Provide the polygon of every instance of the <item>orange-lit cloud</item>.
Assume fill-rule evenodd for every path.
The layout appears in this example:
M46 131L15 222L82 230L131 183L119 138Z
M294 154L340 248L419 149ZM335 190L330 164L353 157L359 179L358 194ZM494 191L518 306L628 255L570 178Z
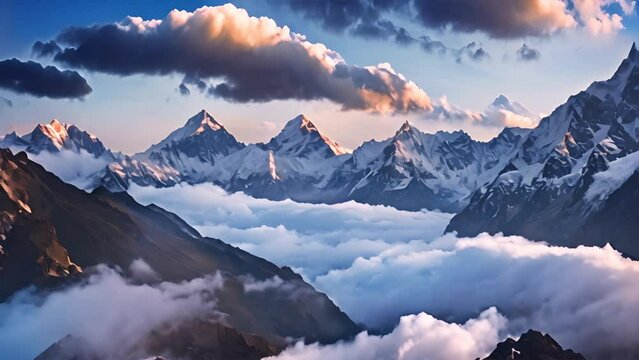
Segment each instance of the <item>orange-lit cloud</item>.
M293 99L302 100L327 99L341 105L343 109L356 109L377 112L405 112L431 110L430 98L422 89L386 64L362 67L347 63L340 54L319 43L311 43L303 35L291 32L287 26L280 27L271 18L250 16L246 10L228 4L221 6L200 8L192 12L173 10L162 20L146 20L132 16L119 23L63 30L56 39L63 47L53 58L58 62L83 69L120 75L146 74L161 75L175 73L183 75L190 80L183 83L180 89L182 94L188 94L188 85L200 81L207 81L207 94L236 102L261 102Z
M293 10L309 19L321 23L327 30L342 31L348 29L354 35L370 38L394 39L399 43L404 44L415 41L400 24L389 19L394 17L389 15L407 15L412 20L416 19L422 25L427 28L450 30L458 32L482 32L493 38L505 39L509 38L536 37L548 36L564 30L573 29L585 29L592 34L612 33L623 28L623 16L634 13L635 1L631 0L462 0L387 0L383 1L363 0L341 1L337 0L315 1L278 0L273 3L285 3ZM621 7L621 13L614 12L612 5Z
M617 4L621 7L623 14L628 15L633 13L635 8L635 1L621 0L573 0L574 6L577 13L586 28L593 35L613 33L624 28L623 23L623 19L621 15L614 13L609 13L604 8L613 4Z

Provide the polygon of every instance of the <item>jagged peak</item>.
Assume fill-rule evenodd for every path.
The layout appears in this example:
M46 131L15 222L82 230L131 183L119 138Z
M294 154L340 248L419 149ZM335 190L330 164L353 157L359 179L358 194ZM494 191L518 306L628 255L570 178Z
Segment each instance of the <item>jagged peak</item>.
M38 132L51 139L56 142L63 141L68 135L67 129L68 127L67 125L62 123L58 120L54 118L47 124L38 124L34 130L34 132Z
M628 59L636 63L637 62L639 61L639 52L637 49L636 44L637 43L633 42L627 58Z
M495 138L511 134L514 135L524 135L532 130L533 129L527 128L525 128L514 126L510 127L504 127L502 130Z
M622 94L631 77L636 75L639 68L639 51L638 51L635 43L633 43L627 57L622 62L614 74L610 79L603 81L597 81L591 84L586 91L586 92L598 97L603 100L611 99L618 103L621 99Z
M511 102L509 98L502 94L496 97L496 98L492 103L493 106L498 106L496 107L502 106L509 105Z
M192 133L199 133L207 130L211 130L216 131L222 129L223 125L216 121L207 111L203 109L195 115L188 120L185 127L192 128Z
M289 148L294 147L298 144L303 144L309 141L314 141L318 140L324 142L329 148L334 155L340 155L350 153L349 149L344 148L336 142L321 133L319 129L312 123L310 119L303 114L301 114L288 121L278 135L271 139L267 146L273 148Z
M417 131L419 131L407 120L405 120L400 127L396 132L395 136L397 136L403 133L411 133Z
M245 145L237 141L234 136L225 129L223 125L216 120L210 113L203 109L194 115L186 121L185 125L173 131L166 137L158 143L151 145L148 149L141 153L135 155L143 158L149 156L153 153L166 147L170 147L176 144L181 144L185 141L189 141L193 140L197 141L202 140L207 151L222 152L237 150L244 147ZM218 140L212 140L209 136L213 137Z
M9 138L17 138L18 136L16 132L17 131L13 131L11 132L6 134L4 138L4 139Z
M303 114L299 114L294 118L287 122L282 131L286 129L301 129L307 133L315 132L319 132L318 128L316 127L310 119Z

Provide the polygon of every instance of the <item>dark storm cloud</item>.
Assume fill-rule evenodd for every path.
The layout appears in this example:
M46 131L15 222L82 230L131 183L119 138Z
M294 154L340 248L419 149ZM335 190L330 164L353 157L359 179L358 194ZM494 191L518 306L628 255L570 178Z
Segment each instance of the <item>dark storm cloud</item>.
M32 48L33 53L40 57L52 56L60 52L61 48L53 41L51 41L44 43L40 41L37 41Z
M181 83L178 88L178 90L183 96L187 96L191 94L190 86L195 86L202 94L206 91L208 86L206 82L196 76L187 73L184 77Z
M530 36L544 36L565 28L573 27L576 23L565 2L560 0L430 0L426 1L410 0L356 0L348 1L340 0L318 1L284 0L273 0L274 3L285 4L308 19L318 22L328 30L341 31L348 29L369 29L370 31L359 31L354 34L386 38L392 33L397 34L397 26L393 26L394 32L386 26L379 26L381 22L387 21L383 16L391 13L404 15L417 20L424 26L428 28L444 29L449 28L454 31L465 32L481 31L494 38L508 38ZM599 1L595 4L601 7L604 4ZM387 31L377 31L383 28Z
M429 52L434 52L445 53L450 49L444 45L441 41L435 40L429 37L424 35L419 37L418 42L420 46L424 51Z
M17 93L28 94L38 97L61 98L80 98L90 93L92 90L83 77L75 71L62 71L53 66L48 66L44 67L40 64L32 61L24 62L14 58L9 60L0 61L0 87Z
M192 84L202 91L208 86L205 80L219 81L207 89L208 94L237 102L261 102L292 99L301 100L327 99L339 104L345 109L360 109L381 112L402 112L430 109L430 100L423 90L397 73L387 64L363 67L348 65L337 52L327 49L323 44L309 43L303 36L293 33L286 27L280 27L271 19L250 17L246 11L229 4L222 6L201 8L191 12L173 10L162 20L146 20L130 17L121 23L64 29L57 37L57 43L64 46L54 57L55 61L71 67L123 76L137 74L155 75L184 74L184 80L178 90L184 95Z
M181 88L184 87L188 89L189 84L190 85L195 86L200 92L204 92L206 90L207 86L206 82L195 76L186 74L188 75L185 75L180 86Z
M525 44L523 44L521 48L518 49L515 53L516 56L518 60L523 61L529 61L538 60L541 56L541 54L539 50L530 47Z
M377 33L380 37L385 37L396 31L394 26L390 21L382 19L381 15L390 9L401 10L408 6L408 1L396 0L335 0L319 1L297 0L272 0L271 2L275 4L281 4L289 6L293 11L299 13L305 17L319 22L326 29L339 32L359 27L362 29L370 29L370 32L360 30L359 35L372 36ZM382 29L388 32L378 31ZM387 26L392 24L392 28Z
M186 96L190 95L191 92L187 85L186 85L183 83L181 83L178 87L178 91L179 91L181 95Z
M472 0L431 0L427 1L414 1L417 16L424 26L434 28L450 28L455 31L464 32L482 31L492 37L499 38L512 38L528 36L542 36L574 25L574 19L567 11L565 3L555 0L484 0L480 1Z
M13 102L10 100L1 96L0 97L0 105L6 106L9 107L13 107Z
M391 36L398 36L398 30L392 22L385 20L379 20L372 22L361 22L356 25L352 30L352 34L366 38L381 38L385 39Z
M462 53L464 49L456 49L448 47L440 41L434 40L426 35L414 37L404 28L395 24L383 16L389 13L399 13L415 17L411 12L414 7L409 0L356 0L346 1L342 0L320 1L280 0L272 0L273 3L287 5L295 12L310 20L317 21L327 30L340 33L347 31L353 35L369 39L376 39L393 40L398 44L404 46L418 44L420 48L429 53L434 53L442 55L452 55L458 62L460 58L458 54ZM487 56L467 56L467 60L482 60ZM485 50L481 49L480 53L487 54Z
M395 36L395 40L398 44L403 45L409 45L415 42L417 40L411 36L405 28L401 27L400 27L397 32Z

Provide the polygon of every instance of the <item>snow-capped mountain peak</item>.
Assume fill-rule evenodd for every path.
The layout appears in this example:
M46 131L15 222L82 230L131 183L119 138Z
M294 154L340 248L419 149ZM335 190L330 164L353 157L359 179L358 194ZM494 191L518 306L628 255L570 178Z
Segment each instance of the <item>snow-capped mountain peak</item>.
M639 51L638 51L635 43L633 43L628 55L624 60L610 79L603 81L597 81L590 85L586 91L604 101L609 99L613 101L617 104L621 101L622 94L631 82L634 87L634 80L639 77Z
M207 130L218 131L224 127L214 119L206 110L203 110L187 121L187 127L195 127L194 133L200 133Z
M633 42L631 49L629 53L628 58L629 59L635 63L638 63L639 61L639 52L637 49L636 44L637 43Z
M49 144L59 150L63 148L65 143L68 138L67 125L63 124L56 119L54 119L48 124L39 124L30 135L30 142L39 142L48 141Z
M405 121L396 132L392 139L392 142L408 142L406 141L421 143L422 141L422 137L423 133L413 126L409 121Z
M499 95L491 104L489 108L497 110L504 110L512 113L517 115L529 117L534 119L535 116L531 111L524 106L517 102L511 100L504 95Z
M413 130L413 128L409 121L407 120L401 125L400 129L398 129L397 133L406 132Z
M26 151L32 154L38 154L43 151L56 153L67 150L77 153L84 151L92 155L96 158L104 156L107 158L113 158L112 154L101 142L98 138L91 134L78 128L74 125L65 124L53 118L48 124L38 124L32 132L20 137L15 134L15 132L6 135L0 143L0 147L10 148L13 151Z
M316 153L326 158L346 154L350 152L328 137L321 133L317 127L304 115L300 114L288 122L277 136L271 139L269 143L265 145L268 149L272 150L277 154L294 155L300 157L309 157Z
M226 130L222 124L216 121L207 111L202 110L187 120L184 126L171 132L167 137L158 143L151 146L144 153L135 155L142 158L150 156L155 153L157 157L158 151L175 151L180 152L189 157L195 157L197 156L206 158L220 154L226 155L244 147L244 144L240 143Z
M502 107L506 107L510 106L510 101L504 94L500 95L494 100L492 104L493 106Z
M157 146L179 141L191 136L203 133L208 130L217 131L223 129L223 126L212 117L209 113L204 110L202 110L195 115L188 119L184 126L172 132L162 141Z
M639 118L636 110L639 106L639 51L634 43L627 56L610 79L593 83L588 89L570 97L525 136L508 163L491 183L478 189L472 196L469 205L452 220L448 228L463 236L470 236L483 232L501 232L520 235L561 245L585 242L594 244L612 234L617 243L616 249L639 251L636 245L636 213L633 206L636 202L636 176L639 147ZM513 130L504 131L494 143L512 144ZM616 211L624 211L609 217L603 209L608 207L618 207ZM593 232L592 223L599 223L601 233Z
M98 173L117 158L97 137L73 125L65 124L55 119L48 123L37 125L33 131L20 137L14 132L6 135L0 142L0 148L8 148L14 153L25 151L30 159L37 162L66 182L81 188L92 188Z
M28 142L17 135L15 131L12 132L7 134L0 141L0 148L26 148L29 144Z
M309 133L316 132L320 132L317 128L304 114L300 114L293 119L289 121L285 127L289 127L299 128Z

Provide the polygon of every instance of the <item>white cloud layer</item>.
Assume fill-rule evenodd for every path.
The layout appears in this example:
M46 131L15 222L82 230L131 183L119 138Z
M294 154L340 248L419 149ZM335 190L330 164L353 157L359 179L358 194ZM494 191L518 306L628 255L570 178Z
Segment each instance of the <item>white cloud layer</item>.
M578 17L588 32L594 35L614 33L624 28L623 21L623 15L630 15L634 13L635 7L635 1L623 0L573 0L574 9ZM614 4L619 5L622 11L621 14L609 11L609 7Z
M425 312L445 321L461 323L478 318L482 312L494 306L509 320L504 327L494 326L500 334L518 334L531 327L549 333L563 345L584 353L587 358L634 358L639 349L632 334L639 332L639 324L634 319L639 313L639 263L625 258L611 248L578 247L572 248L554 247L517 237L481 235L471 239L459 239L452 235L439 236L451 215L432 212L411 213L384 207L349 203L331 206L325 205L298 204L290 201L274 202L238 194L229 195L210 184L162 189L132 187L131 194L142 203L153 202L183 217L206 235L217 237L280 264L291 264L318 289L328 294L351 318L372 328L392 330L402 315ZM325 348L315 346L286 352L292 356L302 350L308 357L339 354L343 351L371 351L386 355L389 346L398 351L406 343L419 343L420 331L410 333L415 337L404 337L405 325L400 325L388 339L363 335L359 342Z
M83 339L91 349L106 360L141 358L145 355L137 345L153 330L164 329L187 320L215 314L215 303L210 295L223 286L222 276L218 274L194 279L188 282L176 283L163 282L155 285L133 284L116 270L100 265L95 268L93 274L84 282L47 295L36 294L33 289L23 290L6 302L0 304L0 358L16 360L32 359L52 344L69 334ZM140 267L139 260L135 266Z
M267 359L292 360L296 359L311 360L336 359L374 359L429 360L472 359L489 354L500 339L499 332L503 330L506 324L506 319L497 312L495 308L490 308L480 314L479 318L469 320L463 324L448 323L437 319L425 313L401 317L399 324L393 332L384 336L370 335L366 332L360 333L352 342L344 342L327 346L322 346L317 344L305 345L301 342L287 349L278 356Z
M221 239L256 255L261 256L281 266L286 265L292 267L310 280L333 269L347 267L359 256L374 256L385 250L401 247L420 247L423 243L421 239L433 240L443 232L452 215L435 212L409 212L383 206L372 206L351 202L333 205L296 203L290 200L274 201L253 198L240 193L227 194L223 189L211 184L202 184L194 186L182 185L161 189L132 185L128 192L143 204L153 203L177 213L204 235Z
M56 153L47 151L43 151L38 154L27 153L28 158L44 167L48 171L53 173L62 180L75 186L82 189L86 189L92 186L92 175L106 167L112 161L105 158L97 158L83 150L76 152L69 150L63 150ZM23 147L11 147L10 150L15 154L26 149Z

